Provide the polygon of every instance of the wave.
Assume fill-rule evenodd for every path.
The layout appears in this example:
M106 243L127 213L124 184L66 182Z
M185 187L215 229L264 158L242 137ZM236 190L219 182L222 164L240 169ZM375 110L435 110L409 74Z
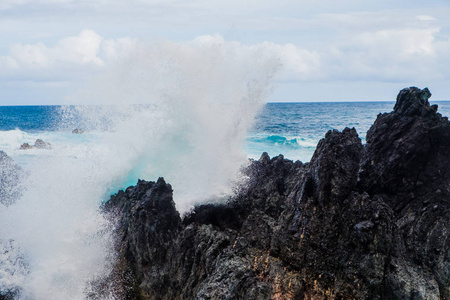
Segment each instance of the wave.
M267 54L264 49L246 48L214 38L202 38L191 43L181 44L165 41L139 45L134 52L95 80L71 100L74 105L61 108L60 123L55 131L27 133L22 131L0 132L11 146L5 151L23 165L29 174L24 183L26 187L21 198L13 205L0 207L0 240L2 245L11 245L17 252L16 259L23 262L22 267L10 265L12 272L0 272L0 290L18 289L21 299L85 299L88 284L92 279L107 275L111 258L111 226L99 212L99 205L108 199L109 193L125 187L139 178L151 180L163 175L174 187L174 199L179 211L186 212L196 203L230 193L233 180L238 176L241 165L247 161L243 149L246 135L270 90L271 79L278 66L278 59ZM39 137L53 146L50 150L18 150L19 144L26 140L32 142ZM87 129L85 134L75 135L70 132L75 128Z
M247 139L246 151L251 158L255 159L259 159L262 149L271 156L282 154L287 158L294 160L300 160L305 162L310 160L318 142L318 137L310 137L288 136L268 134L251 134Z
M246 139L250 142L265 144L269 144L283 146L288 146L296 148L305 147L316 147L318 140L314 138L292 137L288 137L280 135L258 135L254 136L251 136Z

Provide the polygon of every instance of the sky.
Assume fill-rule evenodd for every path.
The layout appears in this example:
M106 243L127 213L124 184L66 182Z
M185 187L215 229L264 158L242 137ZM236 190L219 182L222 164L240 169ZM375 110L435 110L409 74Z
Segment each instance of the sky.
M446 0L376 0L276 0L227 1L199 0L0 0L0 105L63 104L87 82L132 52L139 43L151 43L161 40L168 40L179 45L190 44L206 39L214 41L218 44L231 43L242 51L257 48L278 56L281 66L274 79L274 88L267 101L274 102L354 101L394 100L399 90L409 86L428 87L433 95L431 100L450 100L450 10L450 2Z

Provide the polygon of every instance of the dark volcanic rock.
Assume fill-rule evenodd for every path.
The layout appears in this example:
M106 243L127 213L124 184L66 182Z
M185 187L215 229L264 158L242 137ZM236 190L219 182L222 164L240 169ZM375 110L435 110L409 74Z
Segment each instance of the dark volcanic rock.
M427 100L431 93L426 89L422 91L416 88L411 88L400 91L394 112L379 115L374 124L367 133L367 146L360 172L360 182L361 188L370 193L385 193L396 196L392 204L393 208L400 209L402 204L406 204L410 201L404 201L405 197L411 199L418 193L429 192L442 188L443 193L448 195L447 185L449 176L448 172L450 165L448 158L450 146L450 124L447 119L439 114L435 106L430 106Z
M120 291L122 298L127 299L139 299L140 293L145 300L147 291L161 290L166 287L168 272L172 258L168 251L181 229L181 219L175 208L175 204L172 199L172 189L170 185L165 183L164 178L159 178L156 183L139 180L135 187L129 187L126 191L122 191L111 197L110 201L106 203L105 207L119 223L118 230L119 239L117 246L119 254L119 264L121 269L117 272L124 274L114 274L113 276L119 276L125 286ZM129 274L133 274L137 278L130 278Z
M292 162L280 156L271 158L265 152L259 161L253 161L245 171L249 178L228 202L220 205L199 205L181 220L174 206L171 187L160 178L157 183L140 181L137 185L115 195L105 206L105 211L118 220L117 249L119 256L115 276L121 279L121 298L126 299L450 299L450 172L450 126L448 120L437 113L437 106L429 106L428 99L431 95L428 89L407 88L400 92L393 112L379 115L367 136L367 144L363 146L355 130L331 131L320 142L310 163Z
M356 184L358 170L363 148L355 129L345 128L342 133L336 130L330 131L326 134L325 138L320 141L314 154L311 160L310 173L314 186L314 197L322 204L330 201L334 202L347 197L350 192Z

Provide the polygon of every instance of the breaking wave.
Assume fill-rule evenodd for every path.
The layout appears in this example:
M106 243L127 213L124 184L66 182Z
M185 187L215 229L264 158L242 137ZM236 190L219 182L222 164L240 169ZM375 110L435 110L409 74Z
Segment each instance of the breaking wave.
M138 44L132 53L124 57L70 100L72 106L61 106L60 117L56 127L51 131L27 133L16 129L0 133L11 140L4 150L18 162L24 170L22 195L12 204L0 206L0 239L1 243L0 290L15 292L18 299L86 299L89 282L108 273L111 265L112 233L111 226L99 211L99 206L114 192L136 182L138 178L153 180L162 175L174 187L174 198L179 212L186 212L196 203L230 194L232 184L246 160L243 150L247 132L270 91L272 77L279 67L279 60L262 47L247 47L215 37L202 37L185 44L163 41ZM18 150L19 143L40 137L51 144L51 149ZM76 127L86 132L79 135L70 133Z

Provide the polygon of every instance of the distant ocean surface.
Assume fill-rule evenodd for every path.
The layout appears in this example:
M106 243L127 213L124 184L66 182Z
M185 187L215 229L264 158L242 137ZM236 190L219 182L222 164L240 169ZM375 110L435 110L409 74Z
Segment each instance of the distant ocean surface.
M282 153L286 158L308 162L311 158L316 148L318 141L324 137L327 131L335 129L341 131L346 127L355 128L364 144L367 132L379 113L392 112L396 101L377 102L345 102L293 103L267 103L248 136L246 147L248 155L255 158L263 151L268 152L271 157ZM445 116L450 116L450 101L437 101L430 104L439 104L438 112Z
M256 119L253 128L248 132L244 149L249 158L258 159L263 151L268 152L271 157L282 153L286 158L294 160L309 161L319 140L324 137L326 132L333 129L342 130L346 127L355 128L364 143L366 133L375 120L378 114L393 111L394 101L384 102L352 102L288 103L267 103ZM70 107L56 106L0 106L0 148L13 156L24 153L15 151L25 142L32 144L38 138L53 144L68 143L66 144L95 142L95 134L90 133L89 129L99 130L99 125L95 128L85 128L75 113L66 114ZM431 103L439 105L439 112L445 116L450 116L450 101L437 101ZM72 130L77 128L86 129L86 135L78 135L72 134ZM96 124L101 124L102 130L108 129L108 125L100 121ZM19 158L19 163L24 160Z

